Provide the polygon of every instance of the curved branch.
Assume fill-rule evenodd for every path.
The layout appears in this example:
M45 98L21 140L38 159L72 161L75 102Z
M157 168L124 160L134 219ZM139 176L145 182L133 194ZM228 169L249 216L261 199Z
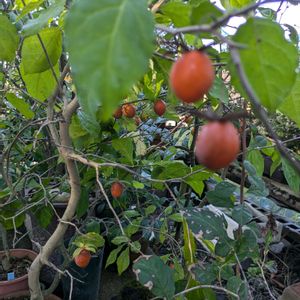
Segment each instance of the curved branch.
M65 211L57 227L52 235L41 250L39 254L33 262L29 270L29 285L31 293L31 300L38 300L43 299L43 296L39 280L40 273L44 262L48 261L49 257L61 242L68 227L68 224L72 219L76 212L76 208L80 198L80 178L75 161L68 157L68 153L71 151L72 145L71 139L69 135L69 128L71 116L76 110L78 106L76 99L73 99L66 107L63 113L64 121L60 123L60 143L64 146L58 148L61 155L64 159L69 177L69 180L71 192L69 201Z

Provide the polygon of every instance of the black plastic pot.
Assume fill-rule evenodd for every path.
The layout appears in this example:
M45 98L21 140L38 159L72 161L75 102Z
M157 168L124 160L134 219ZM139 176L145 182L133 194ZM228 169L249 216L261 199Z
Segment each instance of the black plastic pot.
M73 262L71 264L67 269L74 278L73 283L72 294L70 298L71 284L71 280L70 276L63 276L62 281L63 292L64 296L64 300L72 299L73 300L94 300L98 298L100 283L101 279L102 265L103 260L104 248L102 248L97 254L93 255L91 260L88 266L84 269L80 268ZM77 281L80 280L81 282Z

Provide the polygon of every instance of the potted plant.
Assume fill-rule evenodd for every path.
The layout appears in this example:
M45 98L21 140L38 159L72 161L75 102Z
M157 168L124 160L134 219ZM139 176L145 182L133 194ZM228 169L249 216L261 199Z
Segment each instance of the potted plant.
M28 277L27 270L31 263L37 255L36 253L28 249L9 249L8 245L6 228L0 223L0 234L4 251L0 251L0 298L12 297L21 292L29 290L28 283Z

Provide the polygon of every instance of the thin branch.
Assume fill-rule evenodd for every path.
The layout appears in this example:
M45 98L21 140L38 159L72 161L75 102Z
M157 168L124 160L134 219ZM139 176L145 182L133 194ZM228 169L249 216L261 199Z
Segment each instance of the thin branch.
M96 175L96 180L99 187L107 203L115 218L117 222L122 233L122 235L125 235L125 233L119 217L118 216L110 202L110 201L106 193L100 180L99 179L99 171L98 167L99 166L95 167Z
M276 2L280 2L282 0L267 0L263 1L260 1L256 3L254 3L239 10L235 10L219 18L214 22L208 25L207 24L201 25L189 26L177 28L174 28L162 25L156 25L156 29L159 30L167 32L173 35L176 35L180 33L184 33L205 32L212 32L218 28L226 24L232 17L244 15L251 11L255 10L258 7L263 4Z
M213 285L199 285L185 290L176 294L173 298L176 298L180 296L184 295L188 293L199 289L203 289L208 288L216 290L221 291L228 294L229 295L234 297L239 300L240 299L239 295L236 294L230 291L229 290L222 287L217 286Z

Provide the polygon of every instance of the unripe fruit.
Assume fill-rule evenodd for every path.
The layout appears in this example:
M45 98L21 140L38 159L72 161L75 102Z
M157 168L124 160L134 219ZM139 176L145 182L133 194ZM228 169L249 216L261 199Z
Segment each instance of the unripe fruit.
M114 182L111 187L111 194L114 198L118 198L121 197L121 196L123 192L123 185L119 182Z
M114 113L113 116L116 120L117 119L121 118L123 114L122 109L122 107L118 107Z
M159 99L155 101L154 106L153 108L155 113L159 116L161 116L165 113L166 109L166 105L164 101Z
M195 148L195 155L198 162L203 165L210 169L215 170L228 166L237 156L239 152L240 148L240 138L237 130L231 122L223 122L215 121L207 124L203 126L197 138Z
M77 266L81 268L86 268L88 265L91 259L91 255L89 251L85 249L84 249L82 250L81 250L80 254L74 258L74 261Z
M136 111L135 107L131 104L124 104L122 108L123 113L125 117L129 118L133 118L135 116L136 112Z
M197 51L191 51L182 55L173 65L170 74L170 84L173 91L178 98L184 102L188 103L195 102L202 99L204 95L208 92L212 85L215 77L214 69L210 59L205 53Z

